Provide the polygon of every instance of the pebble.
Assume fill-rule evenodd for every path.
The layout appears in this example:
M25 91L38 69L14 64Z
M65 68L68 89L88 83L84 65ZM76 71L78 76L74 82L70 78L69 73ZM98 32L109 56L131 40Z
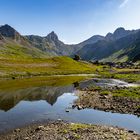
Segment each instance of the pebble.
M68 112L66 113L70 112L67 108L65 111L66 112Z
M16 129L13 131L17 132L20 132L20 129Z
M29 137L25 137L24 140L29 140Z
M34 130L37 131L44 130L46 128L43 126L39 126Z
M129 133L134 133L134 131L132 130L128 130Z
M77 106L78 111L79 110L82 110L83 109L82 106L78 105L80 106Z

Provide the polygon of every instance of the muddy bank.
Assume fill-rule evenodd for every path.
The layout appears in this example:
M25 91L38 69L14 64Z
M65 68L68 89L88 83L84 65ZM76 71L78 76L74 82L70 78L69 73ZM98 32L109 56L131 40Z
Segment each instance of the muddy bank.
M130 140L138 140L140 139L140 135L136 134L132 131L127 131L127 130L115 127L100 126L94 125L79 124L69 123L65 123L61 121L56 121L58 122L51 122L47 124L39 125L35 125L20 129L17 129L10 133L5 135L0 135L0 140L67 140L78 140L76 139L85 140L92 140L92 139L96 140L103 139L101 140L107 139L112 140L116 140L120 139L121 140L125 139Z
M79 98L75 101L75 103L74 107L78 107L80 109L88 108L92 108L109 112L110 111L116 113L132 114L135 115L140 116L140 100L139 98L135 98L125 97L114 96L111 94L106 94L108 95L101 94L97 91L92 91L84 90L82 91L78 91L77 95L78 95Z

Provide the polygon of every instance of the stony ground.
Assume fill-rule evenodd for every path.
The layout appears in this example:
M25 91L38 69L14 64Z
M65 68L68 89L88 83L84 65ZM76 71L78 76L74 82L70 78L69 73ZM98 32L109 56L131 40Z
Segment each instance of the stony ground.
M10 133L5 135L0 135L0 140L79 140L77 139L82 140L140 140L140 135L138 135L131 131L129 131L115 127L100 126L94 125L78 124L70 123L66 123L59 121L55 122L51 122L45 125L35 125L20 129L17 129Z
M139 99L135 99L127 97L117 97L110 95L112 94L107 95L99 94L99 92L94 91L82 90L84 91L79 91L77 94L79 98L75 101L75 107L78 107L79 109L86 108L92 108L107 111L115 112L120 113L133 114L139 116L140 116L140 101Z

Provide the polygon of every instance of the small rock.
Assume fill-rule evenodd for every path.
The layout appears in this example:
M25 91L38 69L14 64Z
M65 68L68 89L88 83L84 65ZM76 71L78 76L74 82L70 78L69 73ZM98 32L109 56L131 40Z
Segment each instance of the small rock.
M129 133L134 133L134 131L132 130L128 130Z
M13 80L15 80L15 77L12 77Z
M72 109L76 108L77 105L72 105Z
M57 119L57 121L62 121L62 119Z
M139 108L133 113L140 113L140 108Z
M37 131L44 130L45 129L44 126L39 126L34 130Z
M17 132L20 132L20 129L16 129L13 131Z
M25 137L24 140L29 140L29 137Z
M79 110L82 110L83 109L82 106L78 105L80 106L77 106L78 111Z
M70 112L67 108L65 111L66 112L68 112L66 113Z

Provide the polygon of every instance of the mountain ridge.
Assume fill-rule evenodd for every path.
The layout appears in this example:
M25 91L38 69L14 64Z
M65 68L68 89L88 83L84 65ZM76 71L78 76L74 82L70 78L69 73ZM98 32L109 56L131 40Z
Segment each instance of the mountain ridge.
M121 61L123 61L119 59L115 58L112 58L111 60L111 56L115 53L118 52L123 49L130 48L132 47L130 46L134 46L136 40L140 40L140 30L124 30L124 28L119 28L115 30L114 33L108 33L103 40L99 40L98 42L91 44L89 44L85 46L80 50L76 53L79 55L85 60L90 60L97 61L95 60L104 61L113 61L113 59L117 62L118 60ZM127 58L129 59L125 59L124 61L128 61L132 58ZM139 48L139 44L137 47ZM127 55L127 54L128 53L124 54ZM110 59L108 59L109 57Z
M31 51L32 49L34 53L35 56L36 52L38 55L35 57L44 57L49 56L47 57L54 56L72 56L76 54L80 55L82 59L87 60L112 61L111 58L115 56L114 54L120 51L120 50L130 48L135 45L135 39L139 40L140 39L139 34L140 30L126 30L122 27L117 28L113 33L107 33L106 36L96 35L95 35L88 39L84 41L77 44L72 45L68 45L62 42L54 31L53 31L46 36L45 37L34 35L30 35L24 36L22 35L17 31L13 28L7 24L6 25L0 26L0 49L2 50L3 46L7 46L7 44L12 44L14 50L14 46L20 46L21 49L26 49L23 54L29 52L29 55L32 56ZM12 53L16 55L17 52L12 51ZM123 54L127 55L128 54L124 52ZM117 58L113 58L115 60L117 61ZM131 58L126 60L131 60ZM117 57L119 57L118 54Z

